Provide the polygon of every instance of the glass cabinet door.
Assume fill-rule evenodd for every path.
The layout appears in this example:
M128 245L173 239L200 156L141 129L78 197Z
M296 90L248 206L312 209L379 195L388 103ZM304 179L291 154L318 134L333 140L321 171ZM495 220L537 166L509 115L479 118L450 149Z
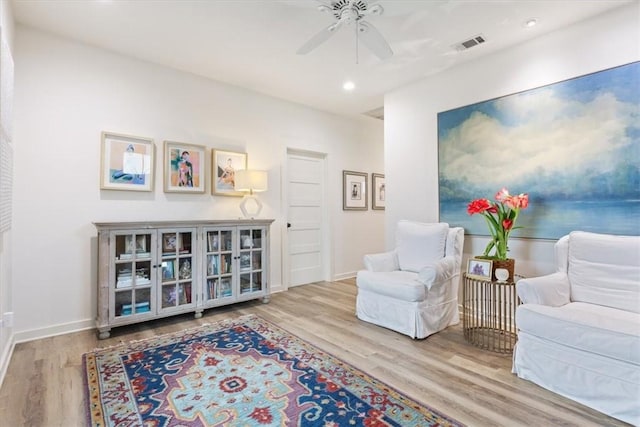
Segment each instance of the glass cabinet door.
M195 230L189 229L187 230L159 230L159 250L162 255L158 271L158 281L160 285L158 297L159 311L166 311L189 305L195 305L195 294L193 276L195 269L194 259L195 243Z
M154 234L150 232L132 232L127 234L123 233L114 233L110 236L115 242L114 267L110 289L113 294L112 302L113 306L111 312L115 319L144 314L151 314L154 310L152 299L152 247Z
M265 288L263 272L264 260L264 248L262 247L265 231L262 227L255 229L240 229L239 234L239 254L238 258L239 264L239 290L240 296L259 292L263 292Z
M226 299L230 299L234 298L233 274L234 240L234 233L233 229L206 229L204 235L205 257L204 279L205 281L204 298L205 302L214 302Z

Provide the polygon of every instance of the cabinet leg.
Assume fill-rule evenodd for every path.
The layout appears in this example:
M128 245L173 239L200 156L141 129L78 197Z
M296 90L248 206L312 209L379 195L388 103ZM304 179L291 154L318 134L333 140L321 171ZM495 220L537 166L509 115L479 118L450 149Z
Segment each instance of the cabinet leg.
M271 296L267 295L262 298L262 302L265 304L269 303L270 299L270 297Z
M105 329L107 330L99 330L98 338L101 339L106 339L110 337L110 329Z
M197 319L198 319L202 317L203 315L202 311L197 311L196 313L195 311L194 318Z

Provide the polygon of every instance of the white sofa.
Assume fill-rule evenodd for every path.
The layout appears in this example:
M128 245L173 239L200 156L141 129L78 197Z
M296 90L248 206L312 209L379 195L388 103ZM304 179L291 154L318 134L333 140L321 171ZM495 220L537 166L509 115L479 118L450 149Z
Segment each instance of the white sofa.
M616 418L635 425L640 425L640 236L615 236L575 231L560 239L555 246L557 273L545 276L520 280L515 287L523 303L516 311L516 322L518 329L518 339L513 358L513 372L522 378Z
M396 247L393 251L364 256L365 269L357 273L357 287L356 312L359 319L400 332L413 338L424 338L451 325L459 323L458 296L464 235L463 228L451 228L445 223L423 223L402 220L398 222L396 232Z

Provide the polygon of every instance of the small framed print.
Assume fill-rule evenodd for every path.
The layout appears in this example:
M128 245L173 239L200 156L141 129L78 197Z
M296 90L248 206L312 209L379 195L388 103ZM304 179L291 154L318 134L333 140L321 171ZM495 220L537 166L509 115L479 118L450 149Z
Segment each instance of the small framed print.
M235 196L244 196L243 192L235 191L235 171L247 169L247 154L243 153L219 150L214 149L212 152L212 191L214 195Z
M368 210L368 202L367 184L368 174L366 173L343 170L343 210Z
M206 172L205 161L206 157L206 147L169 141L164 141L164 192L205 193Z
M127 254L131 254L135 253L136 249L136 243L133 235L126 235L125 238L125 252L123 252Z
M166 260L168 261L164 261L161 263L162 271L162 277L163 281L172 280L176 279L175 278L175 260Z
M386 193L385 182L385 178L384 174L372 173L372 210L385 210L385 199Z
M147 246L146 235L137 235L136 238L136 253L146 253L147 251Z
M154 157L155 147L152 139L124 135L106 132L102 132L101 175L100 181L101 189L110 190L145 191L153 191L154 171Z
M162 248L164 253L171 252L175 252L177 247L177 237L175 233L169 233L167 234L163 234Z
M492 267L493 261L486 259L474 258L468 259L468 263L466 275L469 277L477 279L491 281L492 277Z

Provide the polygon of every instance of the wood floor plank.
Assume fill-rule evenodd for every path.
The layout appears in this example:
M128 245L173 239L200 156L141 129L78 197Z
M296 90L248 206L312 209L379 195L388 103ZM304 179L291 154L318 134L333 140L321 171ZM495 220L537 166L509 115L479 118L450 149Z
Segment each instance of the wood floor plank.
M453 326L424 340L415 340L392 331L359 320L355 315L355 299L357 290L353 279L336 282L322 282L293 288L286 292L274 294L269 304L253 301L207 310L202 318L196 319L190 314L113 329L110 339L98 340L94 331L86 331L17 344L0 392L0 425L14 427L83 426L85 421L85 406L81 357L87 351L156 336L247 314L257 314L413 398L470 426L581 426L622 426L626 424L518 378L511 371L511 356L494 353L477 348L464 340L461 325Z

